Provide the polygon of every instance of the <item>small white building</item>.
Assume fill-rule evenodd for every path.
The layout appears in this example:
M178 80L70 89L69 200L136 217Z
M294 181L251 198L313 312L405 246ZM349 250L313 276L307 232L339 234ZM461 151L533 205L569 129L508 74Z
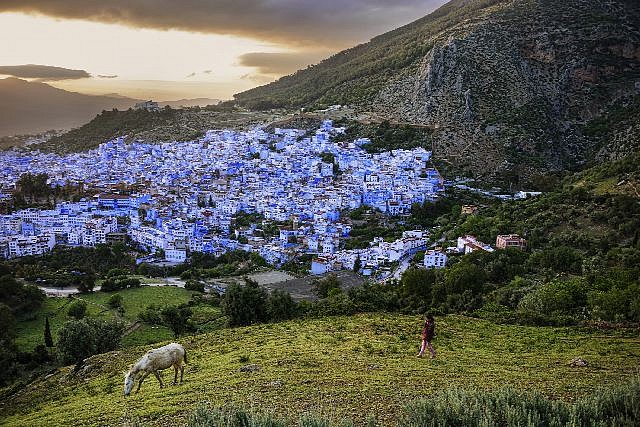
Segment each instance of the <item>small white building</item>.
M428 270L433 268L438 269L445 268L447 260L447 255L441 251L430 250L425 253L424 261L424 265Z

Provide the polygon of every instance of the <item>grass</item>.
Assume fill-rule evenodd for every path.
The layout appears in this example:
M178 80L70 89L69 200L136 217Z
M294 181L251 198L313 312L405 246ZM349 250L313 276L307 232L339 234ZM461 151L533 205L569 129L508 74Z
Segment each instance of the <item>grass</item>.
M69 366L47 379L40 378L14 395L0 395L0 416L6 425L115 425L126 415L153 425L182 425L199 402L207 401L215 407L230 403L292 419L305 412L319 413L334 419L349 418L360 423L372 414L385 425L395 425L406 404L453 387L475 390L491 390L508 387L523 391L536 391L549 398L572 402L604 385L612 386L636 376L640 360L640 338L637 333L564 328L549 328L497 325L486 321L457 316L438 319L437 334L434 344L439 356L434 360L415 358L422 320L416 316L371 314L348 317L327 318L222 330L179 340L186 347L189 360L182 385L159 389L154 379L147 380L140 393L125 399L122 395L122 376L128 365L140 357L149 347L131 348L93 358L84 374L74 374ZM578 355L590 363L586 368L571 368L567 362ZM239 368L249 363L259 365L261 369L253 373L240 372Z
M71 300L67 298L47 298L42 307L27 318L19 319L16 326L16 343L22 351L30 351L38 345L44 343L44 333L45 317L49 317L52 336L56 339L58 329L67 321L72 319L67 315L67 306ZM132 322L136 320L138 315L146 306L153 304L163 306L185 303L190 299L194 292L175 287L144 287L119 291L123 298L124 317L127 322ZM107 301L113 293L95 292L95 293L79 296L88 302L87 306L88 316L97 317L110 317L115 315L115 311L106 308ZM149 331L150 327L137 330L123 340L124 345L141 345L171 339L171 333L165 328L155 332Z
M144 287L123 290L116 292L123 296L124 317L129 320L133 320L137 319L138 314L144 310L148 305L154 304L160 306L164 306L180 304L188 302L191 297L195 292L171 286L158 286L154 287L142 286ZM109 299L115 292L97 292L81 297L91 303L105 305Z

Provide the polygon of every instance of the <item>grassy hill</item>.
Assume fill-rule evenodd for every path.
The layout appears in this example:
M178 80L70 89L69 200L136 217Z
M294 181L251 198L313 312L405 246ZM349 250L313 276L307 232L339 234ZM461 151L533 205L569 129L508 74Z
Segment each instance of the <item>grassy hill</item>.
M281 119L282 115L269 112L253 112L228 110L211 106L206 108L195 107L178 109L164 108L156 112L152 112L144 110L113 110L103 111L87 123L68 132L52 138L37 147L41 150L62 153L68 153L84 151L97 148L99 144L120 136L129 136L128 142L139 139L147 143L153 143L169 141L187 141L202 137L207 130L219 128L232 128L243 129Z
M434 360L415 358L422 320L415 316L380 314L307 320L223 330L179 340L187 349L189 361L183 384L160 390L155 379L147 379L140 393L125 399L122 395L123 375L129 365L139 358L149 347L131 348L90 358L78 373L73 373L71 367L63 368L46 377L37 378L27 386L2 390L0 397L0 417L5 425L116 425L127 419L139 419L149 425L183 425L188 414L204 399L214 405L232 404L294 418L304 411L320 412L332 418L346 417L362 422L368 415L374 415L386 425L393 425L405 404L434 392L455 387L467 389L492 389L508 386L525 391L536 390L551 398L572 401L605 385L610 386L633 377L640 362L640 338L636 332L610 331L569 328L547 328L497 325L486 321L459 316L439 318L435 345L439 356ZM590 362L588 367L577 368L567 365L577 355ZM240 368L248 364L259 365L257 372L241 372Z

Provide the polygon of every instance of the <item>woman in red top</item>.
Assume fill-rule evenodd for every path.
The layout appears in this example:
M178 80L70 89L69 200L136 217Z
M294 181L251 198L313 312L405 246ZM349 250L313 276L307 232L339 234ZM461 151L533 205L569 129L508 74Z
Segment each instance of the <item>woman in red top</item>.
M435 323L434 319L432 315L425 315L425 323L422 332L421 337L422 339L421 348L416 357L423 357L426 349L428 346L430 353L430 357L435 358L436 354L431 342L433 338L435 331Z

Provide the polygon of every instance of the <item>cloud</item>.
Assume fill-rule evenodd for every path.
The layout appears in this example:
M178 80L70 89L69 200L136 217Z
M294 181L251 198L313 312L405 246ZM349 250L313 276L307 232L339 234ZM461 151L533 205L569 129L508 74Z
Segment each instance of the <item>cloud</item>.
M187 78L191 78L196 76L196 74L197 73L193 72L189 74L185 77Z
M1 0L0 12L16 12L45 15L57 18L86 20L96 22L125 25L130 27L166 30L174 29L195 32L237 35L292 46L339 48L350 46L388 30L422 17L436 7L444 4L445 0L287 0L219 0L215 1L193 0L112 0L108 1L88 0Z
M211 74L212 72L212 70L204 70L203 73L206 74Z
M0 74L5 75L9 75L15 77L31 79L37 79L41 81L47 81L70 80L88 78L92 76L87 71L83 70L77 70L54 66L30 64L24 65L0 66Z
M328 55L324 52L306 52L284 53L275 53L253 52L244 54L239 57L239 65L243 66L256 68L257 74L279 76L294 72L306 66L317 62Z
M96 77L100 78L105 79L113 79L118 77L118 75L99 75Z

